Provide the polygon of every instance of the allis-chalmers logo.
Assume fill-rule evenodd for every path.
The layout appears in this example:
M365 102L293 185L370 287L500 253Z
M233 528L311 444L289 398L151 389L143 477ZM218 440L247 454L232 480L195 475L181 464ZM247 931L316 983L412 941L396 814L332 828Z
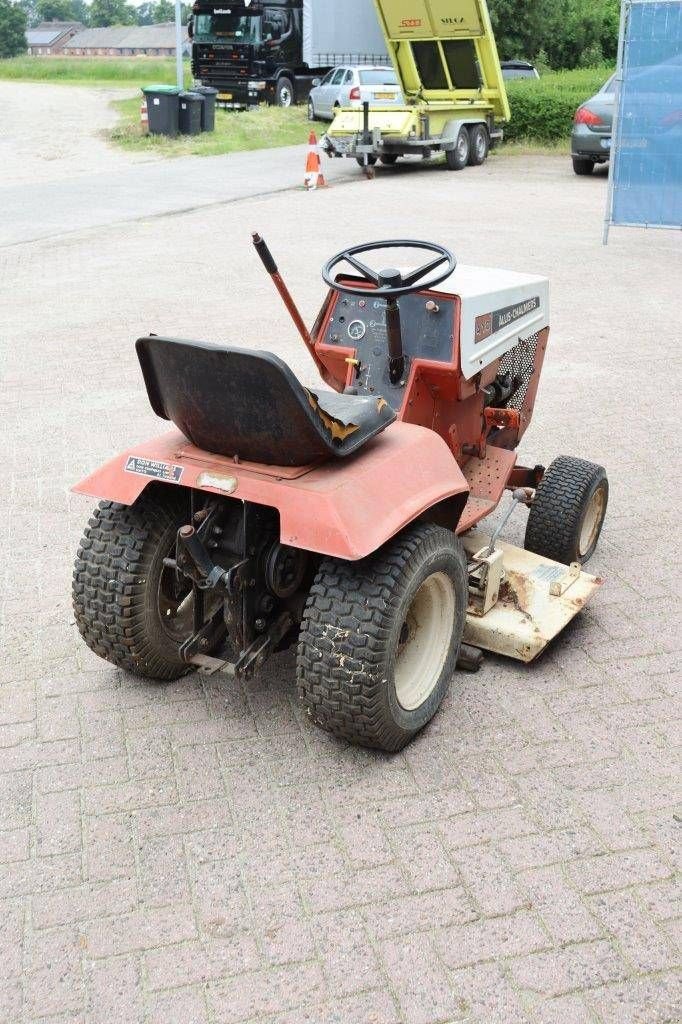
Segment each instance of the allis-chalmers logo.
M400 27L403 28L419 28L422 24L422 20L414 18L412 19L406 18L401 20Z
M445 17L441 18L441 22L445 25L465 25L465 17Z

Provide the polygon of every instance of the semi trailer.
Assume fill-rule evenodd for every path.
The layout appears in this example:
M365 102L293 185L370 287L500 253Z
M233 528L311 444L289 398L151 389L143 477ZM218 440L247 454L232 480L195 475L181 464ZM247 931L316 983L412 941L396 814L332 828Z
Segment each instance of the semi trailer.
M491 147L503 139L503 124L510 119L509 104L486 0L373 0L405 101L401 108L364 105L364 109L340 109L321 144L330 157L354 157L369 173L377 160L390 165L405 155L429 156L442 151L451 170L484 163Z
M192 70L195 80L218 89L218 102L225 106L240 109L267 103L285 107L306 100L314 80L321 77L337 64L385 64L387 60L385 39L372 0L299 0L243 0L235 4L219 0L198 0L193 6L189 29L192 40Z

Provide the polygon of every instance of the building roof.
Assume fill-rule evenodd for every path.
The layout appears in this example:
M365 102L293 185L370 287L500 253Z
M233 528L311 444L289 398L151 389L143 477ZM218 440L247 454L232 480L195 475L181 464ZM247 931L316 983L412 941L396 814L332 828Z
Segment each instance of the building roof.
M145 26L117 26L86 29L75 36L65 45L64 49L102 48L131 49L171 49L175 47L175 23L162 23ZM187 29L183 26L183 41L187 41Z
M47 22L43 22L34 28L26 31L27 46L42 45L49 45L67 32L73 29L84 29L83 23L75 22L66 22L51 21Z

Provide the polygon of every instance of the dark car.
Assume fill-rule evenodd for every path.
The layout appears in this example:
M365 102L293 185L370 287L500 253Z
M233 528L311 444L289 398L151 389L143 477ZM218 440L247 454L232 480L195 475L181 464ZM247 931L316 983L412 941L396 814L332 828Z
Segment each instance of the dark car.
M607 162L610 157L614 110L615 88L615 74L604 85L598 92L578 108L575 115L571 141L573 168L577 175L591 175L595 165Z
M506 81L521 79L539 79L540 76L536 68L529 62L521 60L501 61L502 78Z

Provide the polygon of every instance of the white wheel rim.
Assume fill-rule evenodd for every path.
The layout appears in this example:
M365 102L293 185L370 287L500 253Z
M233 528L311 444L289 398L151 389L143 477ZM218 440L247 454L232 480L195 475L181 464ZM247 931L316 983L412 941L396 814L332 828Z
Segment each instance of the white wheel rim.
M456 605L454 589L451 579L445 572L436 572L427 578L416 593L408 610L402 629L395 662L394 681L398 703L405 711L414 711L428 699L438 683L451 647Z
M468 142L466 138L463 133L461 133L457 144L457 151L460 159L464 159L468 153Z
M292 97L291 93L288 87L284 86L281 90L280 95L281 106L285 107L289 107L291 105Z
M486 143L485 138L480 132L477 138L476 148L477 152L477 156L480 160L485 156Z
M605 508L605 489L602 483L595 491L590 500L582 523L579 544L579 552L581 557L585 555L594 544L603 520Z

